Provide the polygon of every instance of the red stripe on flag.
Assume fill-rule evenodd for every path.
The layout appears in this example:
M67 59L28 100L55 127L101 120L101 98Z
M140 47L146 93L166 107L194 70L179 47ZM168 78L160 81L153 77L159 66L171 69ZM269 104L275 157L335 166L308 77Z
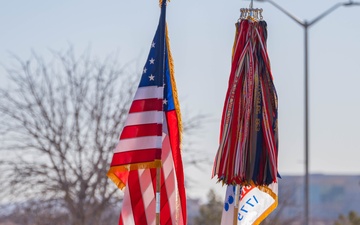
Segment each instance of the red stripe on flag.
M123 221L123 217L121 213L120 214L119 221L118 225L124 225Z
M154 98L150 99L138 100L133 101L133 102L129 111L129 113L141 112L146 111L162 111L163 105L162 99L159 99Z
M114 166L132 164L146 162L153 161L155 157L155 159L160 159L161 157L161 149L146 149L142 150L138 150L115 153L114 154L113 159L110 166Z
M174 164L176 174L179 196L181 204L181 208L183 217L183 224L186 224L186 217L187 213L186 204L186 195L185 191L184 172L181 153L180 144L180 135L178 120L177 115L175 110L170 111L166 112L166 118L168 126L168 130L169 134L170 142Z
M162 136L162 124L140 124L142 125L138 125L128 126L124 128L121 134L120 139L132 138L136 137L151 136Z
M136 212L136 216L134 216L134 220L136 225L145 224L143 225L147 224L147 220L146 217L144 204L143 199L141 194L142 192L139 180L139 175L137 170L133 170L135 171L130 171L129 180L129 187L130 189L130 184L131 182L130 196L132 208L133 213ZM134 194L132 196L132 193L136 193Z
M156 176L157 172L156 169L150 169L150 171L152 179L152 184L154 192L155 194L156 192Z
M166 179L164 176L164 170L161 170L161 186L160 209L160 217L161 225L172 225L171 215L169 203L169 199L167 189L166 183Z

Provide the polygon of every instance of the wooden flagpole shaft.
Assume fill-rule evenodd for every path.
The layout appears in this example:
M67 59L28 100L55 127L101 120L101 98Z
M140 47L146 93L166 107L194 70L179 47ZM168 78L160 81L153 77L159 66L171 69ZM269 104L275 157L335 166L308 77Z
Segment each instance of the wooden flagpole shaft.
M161 167L158 167L156 170L156 225L160 225L160 192L161 186L160 188L161 176Z
M236 206L234 207L233 220L233 225L237 225L237 218L238 212L237 214L238 210L238 206Z
M239 199L240 189L241 189L240 185L236 185L235 192L234 208L233 217L233 225L237 225L238 219L238 215L239 203Z

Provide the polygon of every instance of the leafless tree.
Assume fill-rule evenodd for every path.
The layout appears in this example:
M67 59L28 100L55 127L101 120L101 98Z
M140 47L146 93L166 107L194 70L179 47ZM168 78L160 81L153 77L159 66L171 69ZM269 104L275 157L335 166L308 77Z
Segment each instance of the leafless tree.
M102 61L92 58L88 50L78 57L71 47L64 52L51 51L51 60L46 61L35 53L27 62L15 56L16 64L6 68L9 85L0 89L0 190L0 201L17 203L3 211L3 216L16 206L16 216L18 224L41 225L56 220L58 224L70 225L113 224L118 217L122 195L106 176L113 150L127 114L139 77L134 71L129 71L129 65L120 66L116 57L109 57ZM202 123L209 117L202 114L188 113L183 120L184 134L190 135L195 130L201 128ZM189 150L190 155L184 154L185 164L197 165L205 162L204 158ZM185 141L184 148L192 146Z
M0 186L0 199L9 202L14 202L22 209L17 211L17 218L24 218L20 224L47 224L51 221L57 220L56 224L87 225L114 224L113 220L119 216L118 212L114 215L106 215L112 213L111 209L118 209L121 198L121 193L116 187L106 176L112 155L113 149L116 143L134 93L139 76L128 70L128 66L119 66L115 57L109 57L105 60L101 61L91 58L88 51L77 57L71 47L65 51L51 51L51 60L45 60L34 53L29 61L25 61L17 57L15 65L6 68L9 79L9 85L0 89ZM201 118L197 114L185 121L184 132L188 132L201 124ZM9 210L1 210L4 216ZM41 217L41 221L34 220Z

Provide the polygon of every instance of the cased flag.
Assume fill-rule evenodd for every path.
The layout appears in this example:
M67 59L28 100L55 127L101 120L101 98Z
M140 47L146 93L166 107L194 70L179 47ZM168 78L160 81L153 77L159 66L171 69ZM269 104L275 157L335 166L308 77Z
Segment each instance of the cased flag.
M160 225L187 225L186 198L181 150L181 118L173 67L173 62L167 33L166 18L166 2L161 3L161 12L159 24L150 48L148 57L142 72L140 83L129 111L127 119L118 144L115 149L108 175L118 187L125 190L119 222L119 225L155 225L156 209L156 167L161 166L160 199Z

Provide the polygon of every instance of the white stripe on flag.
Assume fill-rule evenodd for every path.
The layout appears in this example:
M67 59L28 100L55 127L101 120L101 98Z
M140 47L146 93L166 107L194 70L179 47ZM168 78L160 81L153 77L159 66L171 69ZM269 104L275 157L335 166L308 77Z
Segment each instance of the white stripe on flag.
M146 170L139 170L139 179L141 190L141 191L143 198L142 198L145 210L146 217L148 225L152 225L156 223L155 204L155 198L153 184L151 178L151 174L149 169L144 169Z
M133 218L133 214L131 201L131 197L129 193L129 188L126 187L123 199L121 212L122 224L131 225L135 225L135 222Z
M141 189L142 194L143 192L143 200L145 209L148 208L155 196L154 197L154 192L151 177L150 170L146 170L142 169L140 170L139 171L139 178Z
M174 225L179 223L175 222L177 221L183 221L182 212L180 203L179 198L179 191L177 185L177 180L172 151L169 138L167 126L163 126L163 141L162 160L163 164L162 168L164 176L166 189L166 195L168 199L169 204L172 223ZM166 117L165 115L164 118L165 124L167 124ZM181 222L179 224L183 224Z
M114 151L114 153L130 151L136 150L151 149L160 149L161 147L161 143L162 137L160 136L147 136L145 137L141 137L126 139L121 139L116 147Z
M125 122L125 126L139 125L144 124L149 124L153 123L162 124L163 122L163 115L162 117L163 112L161 111L148 111L144 112L130 113L127 118Z
M163 99L163 87L151 86L147 86L145 87L139 87L134 97L134 100L149 99L154 98Z

